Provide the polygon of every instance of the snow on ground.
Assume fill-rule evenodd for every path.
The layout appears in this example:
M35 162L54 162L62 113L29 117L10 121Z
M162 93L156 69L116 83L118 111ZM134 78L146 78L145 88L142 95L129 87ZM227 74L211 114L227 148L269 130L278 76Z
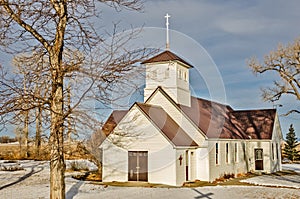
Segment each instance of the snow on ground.
M264 175L242 180L242 182L244 182L256 185L260 185L278 187L284 187L295 188L300 189L300 168L300 164L283 164L282 167L283 170L292 170L298 173L299 175Z
M83 159L78 159L80 160L66 160L66 169L70 169L74 163L78 165L78 167L85 169L86 168L90 171L96 171L98 169L96 165L93 163L87 160Z
M283 164L282 167L283 170L292 170L300 174L300 164Z
M142 199L155 198L166 198L179 199L184 198L188 199L207 198L220 198L224 199L247 198L300 198L300 190L293 188L280 188L256 186L218 186L208 187L186 188L153 188L131 187L118 187L97 185L93 183L76 180L71 177L72 173L66 173L66 195L68 199L74 198L75 199L101 198L120 199L128 198L135 199L144 198ZM29 199L38 198L49 198L49 162L45 161L26 161L28 160L19 162L25 170L9 172L0 171L0 198L6 199L17 198ZM291 176L282 176L286 178L281 179L282 184L285 181L289 182L294 181L299 184L299 181ZM298 165L284 165L284 169L288 167L292 169L299 169ZM265 181L271 180L275 180L266 178ZM269 176L258 176L262 178Z

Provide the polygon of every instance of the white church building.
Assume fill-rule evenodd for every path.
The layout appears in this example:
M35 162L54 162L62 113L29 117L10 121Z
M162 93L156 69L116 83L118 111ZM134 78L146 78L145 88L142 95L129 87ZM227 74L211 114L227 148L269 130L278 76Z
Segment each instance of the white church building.
M258 172L271 173L281 170L281 153L280 146L282 135L278 116L275 109L250 110L234 110L231 106L208 100L191 96L189 81L189 70L193 66L168 49L142 63L146 68L146 86L144 90L144 103L135 102L128 110L114 110L103 127L103 131L107 136L101 146L103 167L102 178L104 182L118 181L122 182L131 181L142 181L179 186L186 182L198 180L211 182L219 178L229 174L237 175L249 172Z

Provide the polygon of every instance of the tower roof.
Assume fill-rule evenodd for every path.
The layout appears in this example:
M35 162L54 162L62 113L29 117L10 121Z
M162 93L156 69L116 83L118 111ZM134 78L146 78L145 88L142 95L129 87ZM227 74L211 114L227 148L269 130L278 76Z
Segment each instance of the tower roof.
M168 50L167 50L149 59L142 62L142 64L151 63L160 62L173 61L177 61L181 62L186 65L193 68L193 65L192 65L174 53Z

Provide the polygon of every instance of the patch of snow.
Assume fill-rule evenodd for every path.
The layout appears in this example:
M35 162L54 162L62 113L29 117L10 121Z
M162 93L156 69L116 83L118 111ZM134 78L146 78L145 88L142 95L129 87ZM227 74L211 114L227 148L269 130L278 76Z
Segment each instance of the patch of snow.
M256 185L270 186L277 187L282 187L295 188L300 189L300 175L299 177L300 171L300 164L283 164L282 167L283 170L290 170L294 171L298 173L298 175L273 175L266 175L258 176L251 178L246 179L241 181L242 182L244 182Z
M88 160L84 159L79 159L77 160L66 160L66 169L70 169L72 164L73 163L75 162L77 164L82 168L88 168L89 171L97 171L98 169L96 165L92 162Z
M256 185L270 186L277 187L281 187L296 188L300 188L300 176L298 175L287 175L281 176L265 175L261 175L263 176L259 176L243 180L240 182L244 182Z
M19 145L19 142L17 140L16 142L2 143L0 143L0 145L6 146L9 145Z
M294 171L298 173L300 173L300 164L282 164L282 169L285 170L290 170Z

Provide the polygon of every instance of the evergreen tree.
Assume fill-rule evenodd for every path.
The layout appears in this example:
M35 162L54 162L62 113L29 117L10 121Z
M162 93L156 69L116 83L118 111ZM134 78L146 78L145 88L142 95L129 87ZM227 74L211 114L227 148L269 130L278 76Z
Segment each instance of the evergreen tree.
M289 128L289 131L286 136L286 142L284 150L284 154L289 160L293 161L297 159L300 155L296 148L300 143L297 142L297 137L295 133L295 131L292 124L291 124Z

